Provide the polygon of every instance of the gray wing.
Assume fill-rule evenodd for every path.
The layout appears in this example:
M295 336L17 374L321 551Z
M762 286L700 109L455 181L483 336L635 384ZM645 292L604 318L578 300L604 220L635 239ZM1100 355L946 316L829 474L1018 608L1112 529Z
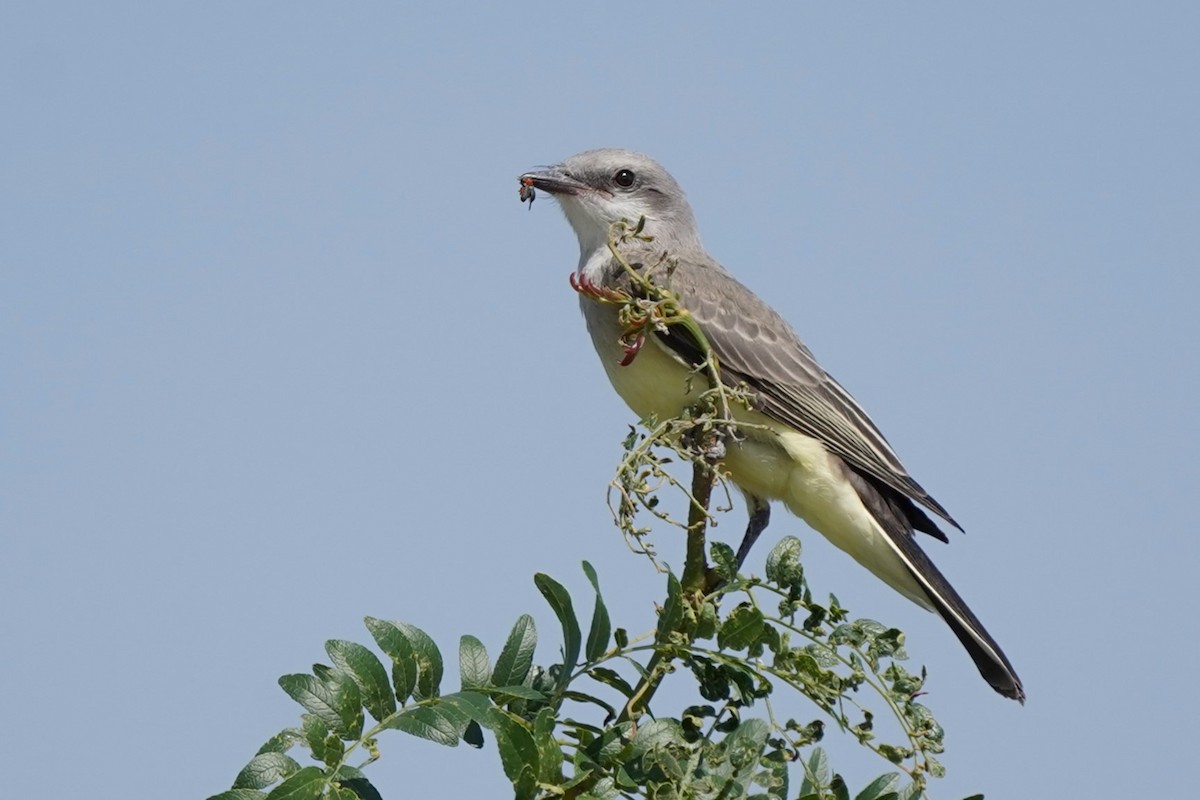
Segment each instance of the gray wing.
M890 498L915 514L907 514L914 527L946 541L944 534L909 501L917 502L961 530L961 526L906 471L892 447L854 398L825 371L783 318L715 262L689 261L678 266L668 283L688 311L695 317L719 360L723 381L732 386L744 381L758 395L759 410L809 436L817 439L854 469L899 494ZM672 333L662 337L663 343L694 364L701 360L697 346Z

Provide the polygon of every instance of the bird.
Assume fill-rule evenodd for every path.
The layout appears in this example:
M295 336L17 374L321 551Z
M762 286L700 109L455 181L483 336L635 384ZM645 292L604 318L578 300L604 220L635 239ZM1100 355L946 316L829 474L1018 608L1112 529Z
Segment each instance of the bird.
M770 502L778 501L904 597L941 616L965 648L986 681L1001 695L1024 703L1025 688L1005 653L915 540L917 531L950 542L930 514L961 531L961 526L906 470L896 453L857 401L820 366L813 354L784 319L707 253L701 242L692 208L679 184L661 164L640 152L609 148L584 151L553 165L520 174L521 199L532 201L536 191L544 191L557 201L578 239L580 252L574 282L592 291L580 291L580 303L588 332L614 390L639 417L675 418L699 399L695 372L705 357L695 340L673 326L650 335L631 358L616 304L596 302L595 292L629 290L629 275L608 247L613 223L641 224L649 241L631 240L621 247L622 258L640 270L670 263L670 274L659 277L697 324L716 359L722 384L749 390L749 406L735 413L739 433L727 441L721 469L746 498L750 519L738 553L739 567L770 520Z

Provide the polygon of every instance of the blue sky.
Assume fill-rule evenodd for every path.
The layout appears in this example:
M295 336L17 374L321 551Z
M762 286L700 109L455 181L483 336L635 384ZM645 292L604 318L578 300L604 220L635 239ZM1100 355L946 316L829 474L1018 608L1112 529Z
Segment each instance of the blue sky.
M1198 698L1191 686L1200 545L1194 531L1200 210L1197 11L1193 4L792 4L777 11L695 3L686 14L625 3L400 7L394 4L8 4L0 12L0 583L6 794L202 796L224 789L262 740L298 716L275 679L322 659L325 638L366 639L366 614L420 624L451 654L461 633L479 635L495 654L518 613L535 613L549 663L558 629L530 579L544 570L587 598L580 560L595 563L617 622L648 628L661 581L621 543L603 501L630 414L606 385L566 280L578 254L572 233L550 200L519 206L516 174L593 146L629 146L657 156L687 189L709 250L789 319L827 367L868 409L918 478L968 530L927 548L1007 651L1029 691L1024 709L991 693L942 622L902 600L782 511L768 533L803 536L810 579L858 613L901 626L933 677L928 701L949 732L940 796L1156 796L1183 785ZM447 750L396 734L370 772L387 796L506 794L495 751ZM834 744L838 764L863 782L881 768ZM719 531L736 540L740 510ZM661 533L663 554L683 548Z

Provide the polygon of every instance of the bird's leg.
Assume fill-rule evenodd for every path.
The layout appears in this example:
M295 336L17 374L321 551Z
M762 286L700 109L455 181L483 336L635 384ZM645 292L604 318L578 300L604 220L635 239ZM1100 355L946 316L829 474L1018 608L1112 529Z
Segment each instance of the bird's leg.
M752 495L746 495L750 513L748 525L742 541L737 552L737 563L740 570L750 550L760 535L768 526L770 517L770 508L769 501Z

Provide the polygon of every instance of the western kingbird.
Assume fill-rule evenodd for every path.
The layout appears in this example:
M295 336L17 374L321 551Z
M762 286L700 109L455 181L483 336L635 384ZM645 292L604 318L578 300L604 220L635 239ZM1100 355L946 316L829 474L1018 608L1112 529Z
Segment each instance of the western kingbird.
M531 186L555 196L579 240L578 277L586 285L629 290L629 279L608 248L611 226L621 220L646 220L644 229L653 242L631 242L621 255L635 267L662 264L664 254L674 266L672 273L653 276L671 289L702 330L717 358L723 384L748 386L752 393L751 409L735 411L737 421L748 423L727 446L723 467L748 500L750 522L738 554L739 564L769 521L769 502L776 499L906 598L938 614L948 623L990 685L1002 695L1024 702L1022 683L997 643L916 543L916 530L950 541L921 507L961 530L957 522L908 473L889 444L857 402L823 369L785 320L706 253L701 243L691 209L680 186L660 164L645 155L613 148L582 152L555 166L521 174L522 199L532 200ZM592 341L616 391L639 417L674 418L695 401L703 383L694 379L704 354L676 328L649 337L631 361L621 341L624 331L613 304L601 303L581 292L580 303Z

